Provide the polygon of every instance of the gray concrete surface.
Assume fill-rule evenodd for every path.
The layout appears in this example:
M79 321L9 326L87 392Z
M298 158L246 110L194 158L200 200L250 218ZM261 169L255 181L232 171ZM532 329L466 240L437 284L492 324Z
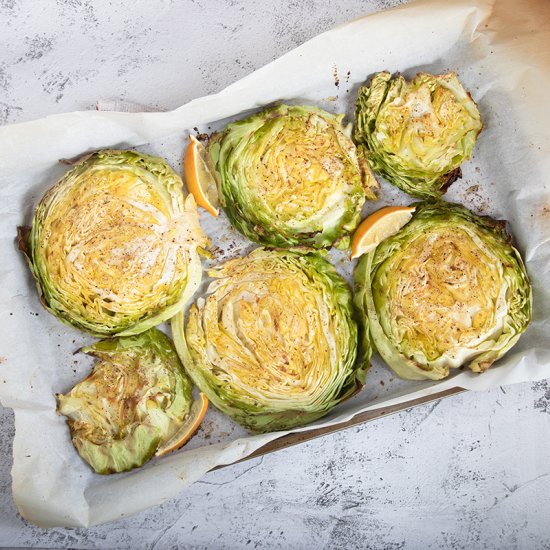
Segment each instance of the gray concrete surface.
M541 549L550 547L550 383L540 382L457 396L210 474L175 499L132 518L91 529L39 529L23 521L12 504L10 475L13 428L13 412L0 408L0 546L56 548L328 548L501 548ZM93 108L97 99L119 99L149 104L160 109L171 109L193 98L219 90L313 36L351 18L399 4L399 0L212 1L204 0L110 2L106 0L0 0L0 123L13 123L69 110Z

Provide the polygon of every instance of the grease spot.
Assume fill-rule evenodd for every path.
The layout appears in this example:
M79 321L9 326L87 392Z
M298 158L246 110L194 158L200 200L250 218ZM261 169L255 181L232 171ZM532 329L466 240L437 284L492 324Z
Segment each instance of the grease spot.
M462 194L462 199L471 201L472 206L480 213L486 212L489 208L490 204L486 196L483 195L483 190L480 185L476 184L468 187Z
M334 80L334 85L337 87L335 88L339 88L340 83L340 79L337 67L338 66L334 65L333 68L332 72Z

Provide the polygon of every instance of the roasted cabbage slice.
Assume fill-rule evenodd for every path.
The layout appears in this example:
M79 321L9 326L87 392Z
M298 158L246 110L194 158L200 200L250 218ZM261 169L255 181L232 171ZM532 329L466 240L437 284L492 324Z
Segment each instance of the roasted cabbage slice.
M161 159L132 151L106 150L92 154L79 163L45 194L36 209L31 231L20 231L20 246L27 255L44 306L62 321L98 336L127 335L139 333L168 319L181 309L200 283L202 270L198 249L209 244L199 225L196 205L192 196L184 196L181 178Z
M460 164L470 157L482 124L477 105L463 87L454 72L438 76L420 72L410 83L401 75L392 77L389 72L381 72L374 75L369 84L360 88L356 105L356 122L354 136L356 143L363 147L369 164L373 170L410 195L421 198L437 198L461 175Z
M481 217L458 205L437 201L412 204L415 209L412 219L395 235L385 240L361 259L355 269L356 303L363 314L364 334L385 361L400 377L408 379L442 379L449 375L450 369L465 366L476 372L484 372L515 344L530 322L532 305L531 287L520 254L512 245L504 223L487 217Z
M210 140L208 149L216 174L221 205L235 228L253 241L271 246L287 248L298 245L306 245L318 248L328 247L337 241L340 247L348 247L350 234L358 224L365 198L375 199L373 190L377 184L364 160L358 158L355 147L342 123L343 115L336 116L316 107L279 105L230 124Z
M361 361L357 362L357 328L352 316L352 294L346 283L329 263L316 252L300 251L270 251L260 248L245 257L231 260L211 270L209 274L213 279L205 295L190 308L185 326L183 312L172 319L172 330L177 350L191 378L215 406L249 429L260 432L288 429L308 423L324 415L340 402L352 396L362 387L371 349L362 351Z
M91 374L64 395L58 394L58 411L67 417L74 445L81 456L97 473L106 474L125 471L140 466L155 455L156 451L174 436L189 414L192 403L192 383L184 371L178 356L170 339L157 329L151 329L139 335L101 341L81 350L98 358Z

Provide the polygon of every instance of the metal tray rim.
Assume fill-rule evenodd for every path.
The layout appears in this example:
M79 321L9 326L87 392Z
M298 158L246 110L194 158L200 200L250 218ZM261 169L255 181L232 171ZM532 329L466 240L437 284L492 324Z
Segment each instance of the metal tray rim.
M347 421L305 431L287 434L269 442L257 449L249 455L235 462L214 467L211 471L217 470L291 447L315 439L375 420L412 408L468 391L460 387L456 387L400 403L392 406L382 407L372 410L359 413Z

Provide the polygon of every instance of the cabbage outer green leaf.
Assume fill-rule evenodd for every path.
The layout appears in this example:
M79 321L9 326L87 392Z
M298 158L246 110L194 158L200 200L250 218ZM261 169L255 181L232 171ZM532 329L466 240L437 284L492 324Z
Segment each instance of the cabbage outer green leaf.
M61 321L98 336L127 335L140 333L168 319L184 306L200 283L202 270L198 249L209 244L199 225L196 205L191 195L184 197L182 179L162 159L131 151L104 150L87 156L46 193L36 209L31 231L20 237L20 246L26 254L44 306Z
M450 369L465 366L476 372L484 372L515 344L531 320L532 298L530 283L519 252L514 248L502 222L478 216L461 206L437 201L429 201L411 205L417 207L411 220L396 234L384 241L361 259L355 269L356 305L362 313L363 336L400 377L408 379L442 379L449 375Z
M190 409L192 401L192 385L183 368L171 341L161 332L155 328L139 335L102 341L81 350L99 359L90 375L71 389L66 395L58 395L58 411L67 417L74 445L81 456L97 473L104 474L126 471L140 466L154 455L158 447L170 439L183 423Z
M363 385L370 355L370 347L361 354L361 361L357 361L357 328L352 316L352 298L350 289L331 264L317 253L305 250L272 251L257 249L247 256L229 261L210 271L209 275L214 279L205 296L191 306L186 323L182 311L172 319L172 330L177 350L187 371L194 382L216 407L250 430L261 432L288 429L308 423L324 415L339 403L355 394Z
M347 248L350 234L357 227L365 197L375 199L374 190L377 184L363 158L358 156L355 147L342 123L343 115L336 116L313 106L292 106L280 105L230 124L220 133L213 136L208 146L212 163L215 167L221 205L235 228L253 241L271 246L288 248L293 246L306 245L318 248L328 247L337 241L340 247Z
M409 83L400 74L394 77L388 72L380 72L373 77L368 85L360 88L356 105L354 139L363 151L373 171L385 177L391 183L413 196L421 198L436 198L443 194L451 183L460 176L460 164L470 157L478 135L482 128L481 118L475 102L464 89L454 73L437 76L421 72Z

